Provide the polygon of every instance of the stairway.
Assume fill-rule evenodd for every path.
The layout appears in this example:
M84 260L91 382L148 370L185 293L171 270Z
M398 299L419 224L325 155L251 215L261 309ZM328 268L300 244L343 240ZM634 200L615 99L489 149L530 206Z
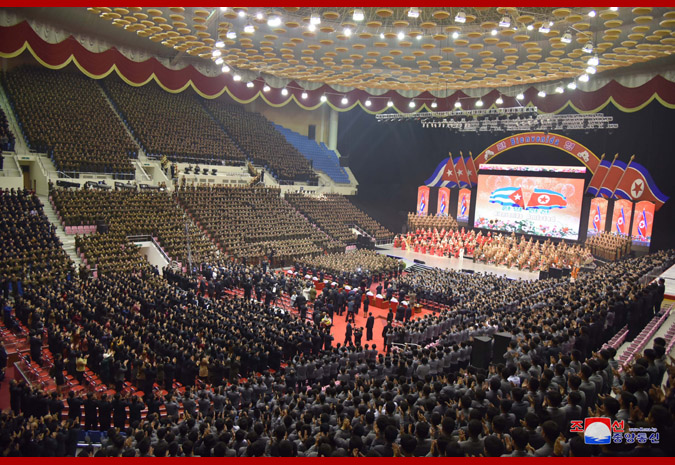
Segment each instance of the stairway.
M83 263L76 250L74 236L72 235L67 235L63 226L60 221L57 213L54 209L49 200L48 196L39 195L38 197L43 205L44 213L49 220L56 228L56 234L61 242L64 249L70 258L78 267L83 266Z

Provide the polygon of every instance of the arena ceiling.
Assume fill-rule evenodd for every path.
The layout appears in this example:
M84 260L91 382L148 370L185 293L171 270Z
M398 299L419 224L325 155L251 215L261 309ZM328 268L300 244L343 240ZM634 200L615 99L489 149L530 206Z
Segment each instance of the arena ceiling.
M179 63L210 62L215 69L243 70L262 77L271 76L295 81L380 91L436 91L473 88L496 88L574 79L591 72L612 73L651 62L672 64L675 47L675 9L646 7L594 8L541 8L525 7L443 8L421 7L410 17L410 8L360 8L364 19L355 21L353 7L327 8L282 8L232 7L226 8L170 7L92 7L88 8L34 8L29 14L36 19L54 22L78 32L106 37L111 43L136 47ZM598 63L589 70L589 60L595 56Z

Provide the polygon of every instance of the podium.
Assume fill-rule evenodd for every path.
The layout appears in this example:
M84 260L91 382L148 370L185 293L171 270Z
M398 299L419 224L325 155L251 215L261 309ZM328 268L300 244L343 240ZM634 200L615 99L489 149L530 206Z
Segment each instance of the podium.
M395 314L398 307L399 302L398 301L394 296L390 301L390 306L392 309Z
M374 305L375 307L384 309L388 308L388 304L385 303L382 295L378 293L375 297Z

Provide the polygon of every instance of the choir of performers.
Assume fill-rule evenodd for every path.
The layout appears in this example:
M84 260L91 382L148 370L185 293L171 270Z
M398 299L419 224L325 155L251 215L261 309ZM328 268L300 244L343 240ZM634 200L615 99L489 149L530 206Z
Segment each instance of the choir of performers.
M613 261L617 260L629 254L631 250L631 240L630 236L606 232L600 232L602 233L589 237L586 241L586 246L589 247L593 255L606 260Z
M411 250L418 253L434 255L441 257L454 257L459 258L460 253L463 249L463 256L473 256L476 249L491 241L491 232L484 236L482 232L468 231L463 228L460 230L455 229L449 230L443 228L439 231L437 228L429 229L422 228L413 230L404 235L397 235L394 240L394 247L404 250Z

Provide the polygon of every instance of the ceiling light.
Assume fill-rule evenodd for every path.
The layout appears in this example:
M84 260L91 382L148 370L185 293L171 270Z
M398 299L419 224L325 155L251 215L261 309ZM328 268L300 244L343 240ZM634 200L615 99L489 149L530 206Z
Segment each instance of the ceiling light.
M223 65L221 69L222 72L224 73L228 73L230 71L230 67L227 65Z
M255 32L255 29L253 25L249 24L247 24L244 28L244 32L247 33L251 34Z
M411 100L409 103L409 107L412 108L414 108L416 104L415 103L415 102Z
M356 21L363 21L365 16L364 13L365 12L361 9L355 9L353 13L353 20Z
M380 39L384 39L385 37L384 33L380 33Z
M577 87L575 82L573 81L569 83L568 82L567 87L568 89L573 90Z
M217 65L221 65L223 62L224 61L222 57L220 57L216 59L215 62Z
M482 107L484 104L482 100L480 99L476 102L475 106L478 107Z
M268 86L270 85L264 85L263 90L263 92L268 92L272 89Z
M287 96L289 92L288 89L284 88L282 88L281 93L283 96Z
M455 22L461 23L465 23L466 21L466 15L464 12L460 11L461 12L458 12L455 18Z
M588 42L583 46L582 51L582 52L586 53L590 53L589 54L593 52L593 46L592 42Z
M595 67L591 66L590 66L586 68L585 72L590 75L595 74L597 70L596 69Z
M453 31L452 37L453 39L457 39L459 36L459 34L456 30L454 33Z
M402 31L398 33L397 36L399 40L403 40L405 36L405 35Z
M312 24L310 24L308 25L308 29L310 32L314 32L316 29L316 25Z
M540 91L539 91L537 95L539 96L537 97L542 97L542 98L546 96L546 92L542 90Z
M568 44L572 42L572 37L571 33L567 32L561 37L561 42Z
M614 12L618 11L618 7L610 7L610 9L609 7L610 11L614 11Z
M233 80L239 82L237 81L241 81L241 76L238 74L234 74L233 79Z
M590 66L596 66L599 64L599 60L597 56L597 55L588 59L587 64Z
M583 74L579 77L579 81L584 82L588 82L590 77L589 76L588 74Z
M263 14L262 12L258 12L256 15L256 17L258 20L262 20L263 18Z
M421 34L416 36L416 40L420 41L423 37Z
M529 24L526 29L529 31L532 31L534 28L535 27L531 24Z
M365 106L368 107L372 106L371 105L371 101L370 100L366 100L365 102Z
M310 24L317 25L318 25L321 23L321 19L319 15L320 14L314 13L310 15Z
M411 7L408 11L408 17L413 18L417 18L420 16L420 12L418 7Z
M437 102L435 101L434 100L431 104L431 108L437 108Z
M556 87L555 92L560 94L564 93L564 88L560 85Z
M504 16L499 23L499 26L505 28L510 27L511 21L509 17L508 16Z
M268 26L273 27L277 27L281 25L282 21L280 17L278 16L272 16L274 17L270 17L267 22Z
M496 29L492 29L491 31L491 35L495 36L495 34L496 36L498 31Z
M596 16L596 14L595 10L592 10L588 12L588 16L592 18Z
M235 39L237 36L236 32L232 31L228 31L226 34L227 39Z
M215 44L216 47L219 48L223 48L225 45L223 41L217 41Z
M241 19L242 18L246 16L246 12L244 10L240 10L238 13L238 15Z
M549 21L549 27L551 27L555 24L554 23L553 21Z
M349 102L347 98L348 97L343 97L341 100L342 105L347 105Z
M548 34L550 31L550 27L546 26L547 25L543 25L539 28L539 32L544 34Z
M518 100L522 100L524 99L524 95L523 93L519 93L518 95L517 93L516 99Z
M220 11L222 12L226 12L228 9L228 7L220 7Z
M498 105L504 104L503 99L501 95L496 99L495 103Z
M350 37L352 33L351 29L349 28L344 28L343 32L345 36Z
M455 102L454 105L455 108L461 108L462 106L461 102L459 100Z
M393 107L394 104L393 101L389 100L387 103L387 107Z
M212 56L215 58L219 57L223 54L222 53L220 50L215 50L212 52Z
M307 92L302 92L301 97L304 100L308 98L308 96Z
M326 102L327 100L327 99L326 95L322 95L320 98L321 103L322 102Z
M252 88L254 87L254 83L253 82L249 82L245 85L247 85L247 88Z

